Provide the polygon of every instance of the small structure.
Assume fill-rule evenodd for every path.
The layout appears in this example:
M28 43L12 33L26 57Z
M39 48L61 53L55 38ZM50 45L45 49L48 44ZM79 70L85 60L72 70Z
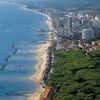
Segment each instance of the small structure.
M96 46L100 46L100 41L96 41L91 43L93 44L91 45Z
M45 89L43 96L43 100L51 100L51 98L53 94L55 91L54 87L48 86L46 86Z

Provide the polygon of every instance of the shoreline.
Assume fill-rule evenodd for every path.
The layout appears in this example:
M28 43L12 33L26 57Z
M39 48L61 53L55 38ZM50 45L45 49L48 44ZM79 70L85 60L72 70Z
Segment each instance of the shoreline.
M49 47L52 46L52 41L51 43L52 38L52 34L51 30L53 29L52 25L52 21L51 17L47 14L40 12L37 10L27 8L27 5L15 3L10 3L12 4L21 5L21 7L19 8L23 9L28 10L41 15L45 17L46 17L46 22L48 26L48 28L50 31L49 33L48 31L48 36L46 41L47 42L43 41L44 43L39 44L39 45L36 50L34 50L37 55L36 56L37 62L35 66L35 73L31 76L26 79L28 79L34 81L36 84L37 85L36 90L33 91L35 92L22 94L20 95L27 97L27 100L40 100L40 98L43 93L44 89L42 87L41 89L40 82L41 81L43 80L43 76L46 74L44 72L45 70L48 66L48 60L49 56L48 51L49 53ZM9 2L0 2L1 3L5 3L10 4Z
M35 66L35 72L32 76L28 77L29 80L33 80L38 86L34 92L33 93L25 94L26 97L27 95L28 100L40 100L41 97L45 89L41 88L40 83L42 81L45 74L44 72L45 70L48 66L49 51L49 47L52 46L52 42L50 41L52 38L52 32L48 32L48 41L47 41L44 43L40 44L36 50L35 51L37 55L36 57L37 61L36 65ZM46 21L49 28L51 31L53 29L52 24L52 20L50 16L46 14L36 11L32 11L40 14L41 14L47 17L47 21ZM28 9L27 7L26 9Z

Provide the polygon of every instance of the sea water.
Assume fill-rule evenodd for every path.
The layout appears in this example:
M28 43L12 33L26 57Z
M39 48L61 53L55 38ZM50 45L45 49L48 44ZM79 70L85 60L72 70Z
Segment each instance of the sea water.
M37 61L35 60L36 55L34 52L34 51L41 42L47 40L48 34L47 32L39 32L40 29L46 29L47 31L48 26L46 22L47 21L47 17L43 15L36 12L32 12L31 10L27 10L21 5L4 3L0 3L0 100L27 100L27 98L23 96L18 95L20 94L34 92L37 86L36 85L33 81L27 79L27 77L31 76L35 71L34 67Z

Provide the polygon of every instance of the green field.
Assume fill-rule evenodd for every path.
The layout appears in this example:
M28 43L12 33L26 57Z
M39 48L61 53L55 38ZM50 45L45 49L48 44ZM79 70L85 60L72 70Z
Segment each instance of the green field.
M52 100L100 100L100 57L97 57L98 54L100 54L100 51L98 51L92 52L87 55L81 51L64 51L58 50L60 51L55 51L55 61L53 65L52 66L53 72L49 74L49 78L46 83L48 86L52 86L56 88L58 90L54 94L52 98Z

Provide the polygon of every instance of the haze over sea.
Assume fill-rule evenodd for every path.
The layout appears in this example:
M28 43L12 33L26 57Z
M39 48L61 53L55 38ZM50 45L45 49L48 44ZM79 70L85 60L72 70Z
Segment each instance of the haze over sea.
M48 34L47 32L43 33L39 33L39 29L43 28L44 29L48 29L48 26L46 22L47 21L47 17L37 13L29 10L25 10L22 5L13 4L5 3L0 3L0 100L27 100L27 98L22 96L16 96L16 94L33 92L37 86L30 80L25 79L30 76L35 72L34 67L37 61L35 59L36 53L35 55L34 51L39 44L43 41L46 41L48 36Z

